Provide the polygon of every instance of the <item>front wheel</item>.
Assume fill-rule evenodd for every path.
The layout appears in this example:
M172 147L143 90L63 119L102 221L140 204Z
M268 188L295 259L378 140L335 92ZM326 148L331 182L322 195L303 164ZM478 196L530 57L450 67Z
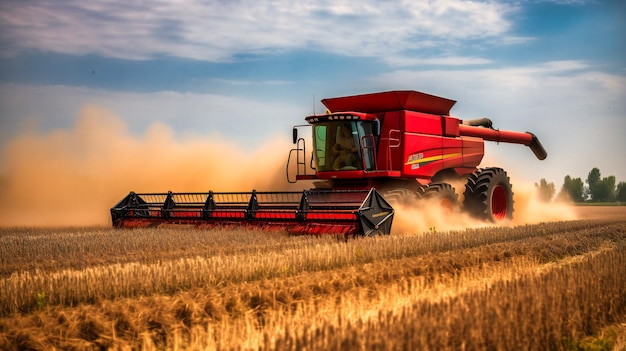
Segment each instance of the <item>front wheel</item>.
M468 179L464 196L464 207L475 217L494 222L499 222L512 219L513 211L513 193L509 178L504 170L500 168L485 168L473 173Z

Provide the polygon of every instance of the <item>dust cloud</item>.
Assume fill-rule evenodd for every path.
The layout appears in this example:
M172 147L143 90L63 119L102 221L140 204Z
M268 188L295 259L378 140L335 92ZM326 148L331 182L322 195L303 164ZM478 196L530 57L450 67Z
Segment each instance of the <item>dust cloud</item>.
M442 207L435 201L417 201L411 204L397 204L393 205L395 212L392 228L392 234L417 234L430 231L435 232L442 231L461 230L472 227L486 226L489 224L482 221L477 220L459 209L449 209Z
M476 219L465 212L459 207L450 209L443 207L435 200L418 201L414 203L401 205L394 205L395 213L392 234L406 234L443 231L462 230L468 228L473 228L495 226L496 224ZM545 222L571 220L578 219L574 206L568 203L560 201L546 202L541 201L533 185L521 183L517 184L512 180L514 193L514 211L512 220L497 225L512 226ZM454 182L453 185L459 195L459 203L462 204L464 187L462 182Z
M575 206L572 204L561 200L555 199L550 202L545 202L541 200L534 185L521 183L514 186L515 211L511 225L532 224L546 222L572 220L578 219L578 217Z
M285 171L288 150L292 147L288 136L276 138L251 150L247 150L218 136L187 135L183 138L176 136L170 127L158 122L152 123L141 136L131 135L124 121L104 108L85 105L73 127L45 133L26 131L13 138L3 146L0 185L0 226L69 226L110 225L109 209L131 191L140 192L200 192L215 191L288 190Z

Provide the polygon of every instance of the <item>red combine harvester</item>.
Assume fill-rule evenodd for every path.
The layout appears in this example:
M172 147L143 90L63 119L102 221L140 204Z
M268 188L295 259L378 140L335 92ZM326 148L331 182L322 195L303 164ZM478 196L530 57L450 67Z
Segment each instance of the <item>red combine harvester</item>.
M301 180L313 180L316 188L299 192L176 193L140 194L132 192L110 210L114 227L144 227L175 224L209 227L219 225L248 225L269 228L284 228L294 234L316 234L373 235L390 233L394 212L390 204L418 199L434 199L444 206L458 207L458 197L451 183L462 180L465 185L463 208L478 218L496 222L513 218L513 194L507 173L501 168L477 168L484 155L484 140L528 145L539 160L544 160L548 154L533 133L496 130L488 118L464 121L448 115L455 101L415 91L391 91L370 94L325 99L321 101L328 109L326 114L306 117L307 125L293 127L293 141L296 147L290 150L287 165L287 180L291 183ZM307 157L305 140L298 135L299 128L312 127L312 157ZM289 165L295 157L294 168Z

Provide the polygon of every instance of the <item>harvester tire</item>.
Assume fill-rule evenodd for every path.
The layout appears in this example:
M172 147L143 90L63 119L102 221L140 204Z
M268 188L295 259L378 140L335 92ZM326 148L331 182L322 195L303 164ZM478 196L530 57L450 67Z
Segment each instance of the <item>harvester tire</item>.
M419 198L418 194L414 191L406 188L396 188L387 190L386 190L381 193L387 202L392 205L400 205L413 206Z
M432 183L422 187L418 191L420 199L427 200L433 200L438 201L443 209L452 210L456 209L458 206L458 196L454 188L451 184L447 183Z
M509 178L504 170L500 168L485 168L471 174L465 186L464 199L464 206L467 211L475 217L493 222L499 222L512 219L514 208L513 193Z

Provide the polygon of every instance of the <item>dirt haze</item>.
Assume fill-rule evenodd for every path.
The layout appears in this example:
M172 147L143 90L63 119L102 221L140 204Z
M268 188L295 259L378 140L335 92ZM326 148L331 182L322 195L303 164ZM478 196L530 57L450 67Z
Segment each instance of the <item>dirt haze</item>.
M215 135L190 135L183 138L176 137L170 127L160 122L152 123L141 136L131 135L124 121L104 108L93 106L86 106L81 110L74 127L44 133L29 131L17 136L3 146L4 173L0 183L4 188L0 201L0 226L59 226L110 225L109 209L130 191L141 192L205 192L209 190L220 191L283 190L289 187L285 175L286 156L291 144L287 136L274 138L250 151Z
M422 233L428 231L440 231L461 230L471 227L481 227L494 226L494 224L477 219L458 209L449 209L443 208L435 201L419 201L408 206L394 205L396 211L392 232L397 234L408 233ZM573 205L563 202L542 202L537 195L534 185L521 182L518 184L513 178L514 206L513 220L498 225L513 226L517 225L556 221L572 220L577 219L578 215ZM459 203L463 202L464 183L454 182L452 184L459 195Z

